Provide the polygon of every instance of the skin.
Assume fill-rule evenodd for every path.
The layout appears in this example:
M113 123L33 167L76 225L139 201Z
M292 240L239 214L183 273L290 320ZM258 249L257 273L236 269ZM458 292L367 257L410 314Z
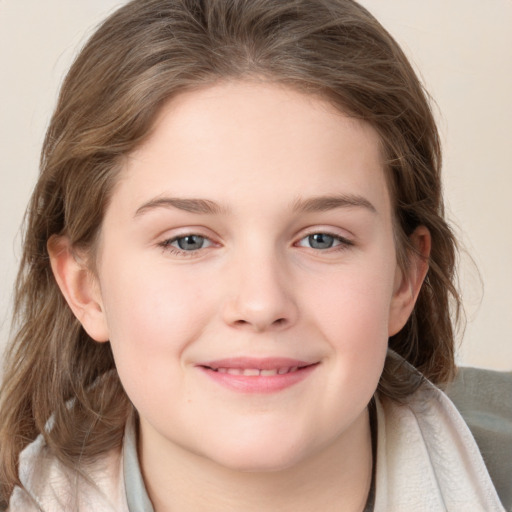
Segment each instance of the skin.
M156 511L312 510L361 511L364 505L370 484L371 454L367 405L374 393L384 364L388 337L402 328L411 312L426 271L426 262L415 256L405 274L397 265L390 203L377 134L370 126L342 114L322 100L265 82L229 82L176 96L162 109L145 144L128 157L102 224L95 276L73 257L66 238L55 240L50 249L53 271L72 309L90 335L99 342L110 340L121 380L140 417L139 455L147 489ZM226 388L207 376L200 365L208 360L247 357L289 357L316 364L302 381L274 393L245 393ZM210 212L185 211L198 204L168 202L168 198L214 201L217 206ZM420 252L427 257L430 243L426 228L418 228L411 238ZM332 247L316 246L311 234L331 234ZM188 234L203 236L203 247L192 251L186 243ZM321 207L311 199L329 196L339 200Z

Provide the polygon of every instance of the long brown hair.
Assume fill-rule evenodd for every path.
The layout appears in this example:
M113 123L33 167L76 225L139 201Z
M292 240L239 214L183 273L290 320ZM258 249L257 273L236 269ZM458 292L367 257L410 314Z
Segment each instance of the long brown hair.
M454 286L455 240L444 218L440 175L441 159L439 137L426 94L398 44L364 8L350 0L134 0L117 11L99 28L79 54L65 81L43 145L40 176L26 214L23 254L16 286L13 336L5 362L5 375L1 393L0 432L0 502L6 504L14 485L18 484L17 463L20 451L40 433L53 453L71 467L120 444L131 405L119 381L109 343L98 344L88 337L62 297L50 268L47 242L52 235L65 234L75 248L92 249L124 156L135 149L145 138L160 107L177 92L230 79L257 77L329 99L337 108L371 124L380 135L385 154L386 171L394 206L396 244L400 265L406 266L411 249L407 237L419 225L427 226L433 239L428 274L412 316L402 331L390 339L388 345L435 383L447 382L453 371L454 334L451 310L457 312L460 301ZM414 390L417 383L402 376L388 359L379 387L381 393L400 401ZM51 416L52 429L44 429Z

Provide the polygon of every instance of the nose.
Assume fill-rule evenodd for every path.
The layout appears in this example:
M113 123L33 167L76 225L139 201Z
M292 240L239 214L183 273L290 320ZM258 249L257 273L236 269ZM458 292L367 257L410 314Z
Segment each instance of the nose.
M283 330L288 328L296 322L298 317L298 310L293 291L293 283L281 258L276 255L258 256L253 254L250 258L243 258L231 267L230 278L230 288L223 312L224 321L229 325L236 328L246 329L256 332Z

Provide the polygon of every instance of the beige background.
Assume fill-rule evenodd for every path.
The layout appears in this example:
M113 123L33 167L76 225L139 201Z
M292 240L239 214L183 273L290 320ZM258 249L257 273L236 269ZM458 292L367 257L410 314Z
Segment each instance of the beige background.
M445 149L445 183L449 217L457 226L457 231L478 267L483 284L469 257L463 255L461 276L468 322L458 357L462 363L512 371L512 218L512 39L512 0L363 0L362 4L371 10L401 44L421 73L427 86L438 103L438 116ZM19 252L19 228L26 203L37 176L38 156L45 128L52 111L59 84L75 53L92 29L105 15L124 2L112 0L0 0L0 238L0 348L7 341L11 293Z

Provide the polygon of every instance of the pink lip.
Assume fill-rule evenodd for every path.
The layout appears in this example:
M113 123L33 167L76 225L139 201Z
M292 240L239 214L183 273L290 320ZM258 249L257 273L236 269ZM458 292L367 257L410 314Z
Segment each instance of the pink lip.
M289 387L307 378L317 366L318 362L310 362L288 358L242 358L232 358L210 361L195 366L217 383L237 392L246 393L274 393ZM258 369L262 374L257 374Z

